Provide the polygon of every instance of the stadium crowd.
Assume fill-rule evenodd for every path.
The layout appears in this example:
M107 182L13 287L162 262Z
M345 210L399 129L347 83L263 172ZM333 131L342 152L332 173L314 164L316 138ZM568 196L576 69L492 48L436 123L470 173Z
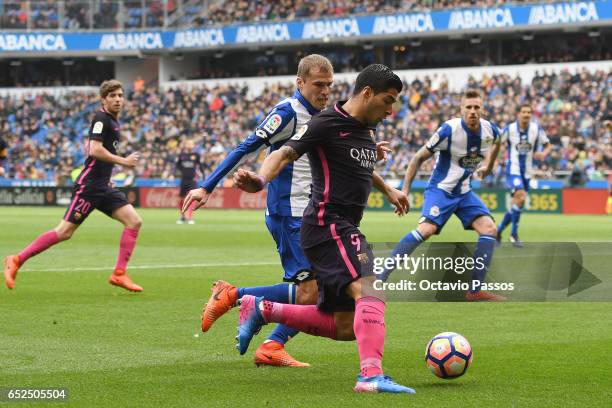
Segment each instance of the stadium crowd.
M30 1L12 0L0 2L0 28L19 29L60 29L73 30L93 28L98 29L134 28L149 27L164 27L164 15L171 16L186 1L182 0L121 0L102 0L98 1L88 0L65 0L61 1L49 0L34 0ZM201 6L196 9L201 12Z
M232 8L221 2L210 6L208 10L204 11L196 21L201 25L212 25L266 21L281 21L308 18L339 17L348 15L407 12L441 10L450 8L471 7L490 7L514 3L510 1L498 0L367 0L356 2L348 0L283 0L279 1L271 0L240 0Z
M128 92L128 102L121 118L123 139L119 152L140 151L142 159L133 177L173 179L176 158L186 137L195 139L208 172L264 118L267 109L294 91L291 84L275 84L256 97L249 97L247 88L230 85L208 88L204 86L171 89L164 91L151 87ZM527 85L518 77L496 75L470 79L467 86L481 89L485 96L487 117L501 127L514 120L517 105L530 100L534 107L534 117L546 131L555 147L552 154L543 162L538 164L538 177L553 178L553 172L578 173L590 179L605 179L605 172L612 168L612 72L582 70L578 72L540 72ZM72 170L84 162L84 146L92 112L99 107L97 94L71 93L58 97L42 95L0 98L0 137L8 142L10 158L5 165L8 177L19 179L51 179L61 184L69 183ZM392 117L379 126L377 139L391 141L394 152L380 170L386 175L401 177L411 157L443 121L459 115L459 93L450 92L446 78L434 76L410 80ZM334 85L332 101L346 99L351 88L348 83L339 82ZM432 160L421 167L425 174L430 171L433 164ZM260 158L250 158L244 165L254 167ZM497 172L500 179L502 170L501 166Z
M49 0L5 0L0 3L0 28L19 29L52 29L119 28L164 27L168 25L188 26L195 25L206 26L265 21L288 21L305 18L337 17L361 14L431 11L453 8L478 7L492 7L508 4L516 4L520 1L494 0L366 0L358 2L342 0L241 0L232 2L211 0L194 5L186 0L67 0L60 1ZM164 22L164 15L169 19Z

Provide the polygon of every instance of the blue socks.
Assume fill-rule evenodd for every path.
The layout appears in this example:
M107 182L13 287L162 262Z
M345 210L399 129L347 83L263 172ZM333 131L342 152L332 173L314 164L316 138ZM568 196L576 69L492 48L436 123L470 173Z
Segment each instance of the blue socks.
M501 234L505 228L509 225L512 220L512 210L510 210L505 213L501 223L498 226L498 233L500 233Z
M278 303L287 304L295 304L296 300L296 285L287 283L277 284L278 285L241 288L238 288L237 298L241 298L245 295L250 295L258 297L262 296L267 300Z
M242 288L238 288L238 299L245 295L262 296L267 300L278 303L289 304L296 304L296 295L297 285L287 283L277 284L278 285ZM296 336L300 331L284 325L278 324L274 329L267 339L272 340L284 345L289 339Z
M511 235L517 237L518 235L518 227L522 209L515 205L513 205L512 208L512 224Z
M270 335L268 336L268 340L276 341L283 345L291 338L295 337L300 331L282 324L278 324L274 329Z
M402 256L405 255L409 256L424 240L420 233L416 229L405 235L394 249L390 256L392 259L398 255ZM385 269L378 277L381 281L386 281L388 277L395 268L391 269Z
M481 262L476 261L476 266L474 269L472 277L472 281L484 282L488 268L491 262L496 241L496 237L489 235L480 235L478 241L474 255L474 259L481 258ZM470 290L470 292L474 293L479 291L478 284L473 284L478 290ZM477 266L481 264L481 268Z
M515 204L513 204L510 210L505 213L502 222L498 226L498 232L502 233L505 228L512 222L512 226L511 235L518 236L518 227L522 209Z

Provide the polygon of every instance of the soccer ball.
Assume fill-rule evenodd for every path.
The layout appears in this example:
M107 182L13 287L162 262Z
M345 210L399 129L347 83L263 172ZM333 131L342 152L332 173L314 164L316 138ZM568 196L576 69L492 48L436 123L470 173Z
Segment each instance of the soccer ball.
M425 358L426 363L430 370L438 377L444 379L452 379L462 376L466 372L472 361L472 349L466 338L459 334L452 332L443 332L433 337L429 342L426 349Z

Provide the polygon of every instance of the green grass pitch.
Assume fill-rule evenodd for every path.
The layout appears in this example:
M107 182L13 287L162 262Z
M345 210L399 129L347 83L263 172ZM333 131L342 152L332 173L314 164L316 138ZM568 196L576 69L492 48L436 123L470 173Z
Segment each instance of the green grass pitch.
M21 271L14 291L0 288L0 387L69 387L69 402L60 406L100 407L137 406L265 407L414 406L550 406L608 406L612 400L612 317L610 302L473 304L459 303L389 303L386 316L387 328L384 369L399 382L417 389L417 395L356 395L351 390L359 367L356 342L337 342L301 334L289 343L288 350L296 357L313 365L308 369L255 368L251 354L271 328L264 328L245 356L240 357L234 347L238 313L234 309L205 334L199 333L200 311L214 280L221 278L246 286L278 283L282 273L273 242L265 229L263 211L201 211L196 214L197 225L175 225L176 210L140 210L144 223L129 273L146 291L133 295L106 283L115 261L121 225L96 212L71 239L30 260ZM610 241L612 229L610 217L525 214L521 221L521 236L528 241ZM424 347L431 336L443 331L456 331L467 337L474 350L474 362L465 376L452 382L436 379L423 362ZM65 209L0 207L0 252L3 256L21 249L39 234L55 226ZM397 240L416 225L417 213L399 220L390 213L367 212L361 228L371 242ZM473 241L474 233L463 231L454 219L436 240Z

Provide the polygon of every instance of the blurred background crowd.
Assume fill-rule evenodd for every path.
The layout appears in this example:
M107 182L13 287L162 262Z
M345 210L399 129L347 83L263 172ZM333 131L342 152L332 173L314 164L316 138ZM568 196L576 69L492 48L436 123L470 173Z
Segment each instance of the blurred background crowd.
M276 84L266 88L262 94L252 97L246 87L228 85L211 88L201 85L190 88L174 88L165 90L143 86L129 92L125 109L120 118L122 142L118 150L125 155L133 151L140 151L143 159L130 177L171 179L175 177L175 162L185 140L192 137L208 173L264 119L270 108L293 92L292 84ZM485 97L486 117L501 128L516 119L516 106L527 101L534 106L534 119L543 127L554 146L553 152L545 161L537 163L537 177L542 178L569 178L573 173L578 182L605 179L604 171L612 168L611 112L612 100L612 71L538 72L530 83L524 83L519 76L497 75L471 78L464 87L479 88ZM0 97L0 136L9 146L9 160L4 163L7 177L19 179L50 179L61 185L71 184L71 173L84 162L84 147L93 111L100 107L98 94L77 92L58 96L46 94ZM410 159L442 122L459 115L460 93L450 92L446 77L425 77L406 82L404 91L393 115L378 126L377 139L391 141L394 152L379 169L386 176L401 178ZM347 99L351 86L345 82L336 82L330 101ZM490 183L501 183L504 167L500 165ZM255 168L262 157L251 157L243 166ZM433 165L432 160L421 167L425 177Z

